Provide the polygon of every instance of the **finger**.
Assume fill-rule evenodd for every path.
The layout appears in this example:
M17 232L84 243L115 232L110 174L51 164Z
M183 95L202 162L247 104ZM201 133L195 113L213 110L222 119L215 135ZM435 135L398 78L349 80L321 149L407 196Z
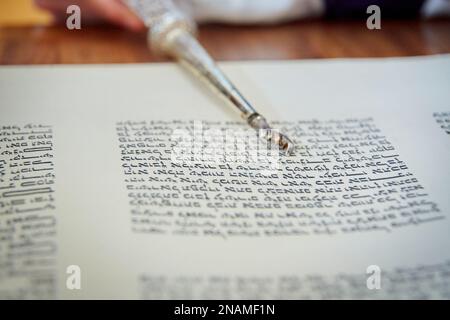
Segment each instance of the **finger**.
M104 20L121 26L134 31L139 31L145 29L144 25L137 16L132 13L121 1L117 0L35 0L35 4L40 7L49 11L54 16L56 21L62 21L66 14L66 10L69 5L75 4L81 7L83 18L89 22L92 22L96 20Z
M48 11L52 14L57 22L63 21L67 16L67 8L71 5L77 5L81 8L82 12L82 19L89 21L94 21L99 18L99 16L90 3L93 0L34 0L35 4L39 7Z
M77 5L88 10L89 10L89 2L92 0L34 0L34 3L39 7L48 10L65 12L68 6L73 5Z
M111 22L119 25L131 30L135 31L139 31L145 29L143 22L133 13L125 5L122 1L118 0L95 0L95 5L98 13L104 15L102 16Z

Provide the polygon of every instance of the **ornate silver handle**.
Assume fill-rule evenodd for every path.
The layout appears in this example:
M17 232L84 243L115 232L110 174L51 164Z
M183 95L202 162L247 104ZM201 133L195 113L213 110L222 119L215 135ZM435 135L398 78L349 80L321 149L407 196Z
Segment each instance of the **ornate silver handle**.
M177 28L167 34L164 40L160 45L162 50L177 60L184 65L218 92L230 103L239 109L243 118L247 120L257 113L256 111L224 74L202 46L198 42L191 33L183 28Z
M174 5L171 0L154 0L150 1L146 0L128 0L130 7L139 15L149 28L148 41L152 48L168 54L184 65L196 75L204 81L224 98L229 103L238 109L243 117L251 127L262 132L263 138L277 145L283 150L288 153L293 150L293 142L284 135L276 131L272 130L265 118L256 111L218 67L211 57L195 38L196 28L195 23L180 12Z

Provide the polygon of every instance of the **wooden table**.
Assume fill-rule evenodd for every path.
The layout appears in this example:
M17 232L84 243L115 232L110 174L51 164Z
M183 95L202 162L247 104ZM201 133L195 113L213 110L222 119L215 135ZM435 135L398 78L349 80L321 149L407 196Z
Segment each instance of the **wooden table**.
M450 52L450 20L427 21L383 21L381 30L370 31L365 26L365 21L310 21L298 22L276 26L240 26L206 25L201 27L199 36L203 44L217 60L281 59L325 58L348 57L375 57L424 55ZM98 63L126 63L164 61L146 49L145 33L136 34L111 27L86 27L79 31L70 31L59 25L58 27L0 28L0 64L47 64Z

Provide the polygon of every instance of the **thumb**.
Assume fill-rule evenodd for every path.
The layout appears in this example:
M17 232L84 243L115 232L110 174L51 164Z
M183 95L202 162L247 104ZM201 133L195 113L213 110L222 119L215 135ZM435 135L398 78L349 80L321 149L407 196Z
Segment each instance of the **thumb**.
M144 23L140 19L120 0L95 0L94 4L98 13L102 16L107 20L113 23L134 31L140 31L145 29Z

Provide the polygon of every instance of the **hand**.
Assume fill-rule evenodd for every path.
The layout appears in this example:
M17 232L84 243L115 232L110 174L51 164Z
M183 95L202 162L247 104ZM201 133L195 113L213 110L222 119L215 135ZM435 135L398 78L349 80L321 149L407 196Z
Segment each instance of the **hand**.
M78 5L81 9L81 15L83 23L109 22L126 28L135 31L139 31L144 29L144 25L139 18L124 5L121 0L34 0L39 7L47 10L55 16L56 21L63 22L67 17L66 11L68 6L73 5Z

